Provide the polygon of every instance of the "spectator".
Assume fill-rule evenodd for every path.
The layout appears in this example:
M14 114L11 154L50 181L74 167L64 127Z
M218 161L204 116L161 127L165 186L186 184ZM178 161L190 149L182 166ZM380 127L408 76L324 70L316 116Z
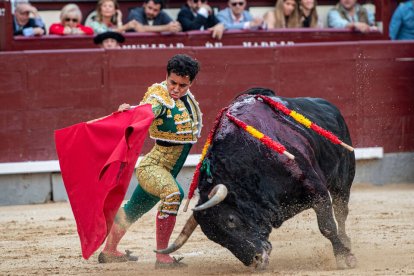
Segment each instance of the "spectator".
M94 43L105 49L117 49L121 48L120 42L121 43L125 42L125 37L121 34L117 32L109 31L107 32L101 33L95 36L94 39Z
M212 37L214 38L221 39L224 31L224 26L217 18L214 14L213 10L208 4L207 0L187 0L186 4L183 6L181 8L178 15L178 20L182 27L183 31L200 30L208 30L212 32Z
M96 16L92 22L90 23L90 27L93 29L95 34L97 34L109 31L121 32L125 32L127 30L132 29L136 31L142 31L142 25L134 20L128 22L127 24L123 25L122 20L122 13L119 7L117 0L99 0L97 4L96 11Z
M40 36L46 34L45 25L36 8L27 1L17 1L15 4L15 10L13 18L13 31L14 35L33 36Z
M220 22L224 24L226 30L237 29L257 29L262 26L263 22L263 18L253 18L249 11L245 10L246 6L246 0L228 0L228 7L218 13L217 17Z
M299 20L299 25L300 27L309 28L313 28L322 27L322 23L318 21L318 16L316 8L317 5L316 0L300 0L299 5L299 9L296 10L299 14L298 18Z
M163 0L145 0L145 1L142 7L138 7L131 10L128 16L127 22L134 20L142 24L142 30L145 32L180 32L182 28L179 22L175 21L166 13L162 10L164 5Z
M399 4L392 17L389 27L389 35L392 40L414 40L414 6L413 8L414 0L409 0Z
M333 28L346 28L359 31L365 33L371 30L376 30L377 28L373 26L375 21L373 14L363 7L357 3L357 0L339 0L339 3L332 9L328 13L328 27Z
M80 23L82 19L82 14L79 8L76 4L66 4L62 9L60 15L60 23L55 23L50 26L49 30L49 34L64 35L76 34L80 34L93 35L94 33L92 28L81 25Z
M297 7L295 0L277 0L274 10L267 12L264 16L264 20L265 24L268 29L285 28L292 28L299 27L299 23L296 14L298 13L294 10L298 8Z

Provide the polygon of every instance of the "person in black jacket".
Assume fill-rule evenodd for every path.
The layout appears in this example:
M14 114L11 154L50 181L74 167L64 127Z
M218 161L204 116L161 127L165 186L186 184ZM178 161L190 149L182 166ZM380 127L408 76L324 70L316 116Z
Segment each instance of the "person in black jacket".
M28 2L17 1L15 5L15 10L13 18L13 31L14 35L33 36L40 36L46 34L45 24L39 15L37 9Z
M207 0L187 0L187 3L183 6L182 6L178 15L177 19L181 24L183 31L200 30L207 30L212 32L212 37L214 38L221 39L224 31L224 26L217 18L214 14L213 9L208 5Z

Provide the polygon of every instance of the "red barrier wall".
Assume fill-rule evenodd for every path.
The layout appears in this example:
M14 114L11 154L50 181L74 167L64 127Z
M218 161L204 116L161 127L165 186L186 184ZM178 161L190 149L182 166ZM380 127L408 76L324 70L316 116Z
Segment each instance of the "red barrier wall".
M382 40L387 39L384 35L379 32L373 32L365 34L348 30L324 29L280 29L282 30L254 31L246 31L236 30L226 31L221 40L213 39L210 32L206 31L199 31L181 32L176 34L162 33L128 33L124 34L126 38L123 48L145 48L207 46L211 47L234 46L245 46L245 47L265 44L276 45L281 45L303 43L320 42L358 41L365 40ZM9 51L38 50L73 49L92 48L98 48L93 42L93 36L65 36L50 35L41 37L15 37L10 40L4 50Z
M189 47L181 49L126 49L106 51L99 49L10 52L0 53L0 103L0 162L14 162L32 160L57 160L53 139L53 130L103 116L117 109L118 105L124 102L138 104L148 86L165 78L165 66L168 59L176 53L186 53L195 57L201 62L202 70L192 88L201 105L204 115L203 139L192 149L193 153L200 153L206 137L218 110L229 103L235 95L250 87L262 86L274 89L279 95L289 97L309 96L326 98L338 106L348 122L355 147L383 146L386 152L414 151L414 46L414 42L377 41L373 42L353 42L309 44L260 48L226 47L221 48ZM148 141L144 149L146 153L152 141Z

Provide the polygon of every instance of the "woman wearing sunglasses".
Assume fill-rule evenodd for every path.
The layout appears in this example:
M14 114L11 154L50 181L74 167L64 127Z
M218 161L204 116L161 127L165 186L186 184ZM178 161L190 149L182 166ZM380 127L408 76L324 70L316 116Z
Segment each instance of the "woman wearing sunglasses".
M80 34L93 35L94 33L93 29L89 27L80 24L82 18L82 14L79 8L76 4L66 4L62 9L60 14L60 18L61 22L52 24L49 29L49 34L62 35Z

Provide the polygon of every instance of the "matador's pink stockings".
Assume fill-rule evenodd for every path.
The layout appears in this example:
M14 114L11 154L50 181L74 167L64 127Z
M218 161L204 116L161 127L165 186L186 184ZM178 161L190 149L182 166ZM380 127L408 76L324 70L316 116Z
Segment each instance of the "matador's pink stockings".
M168 247L169 240L175 225L176 221L176 216L169 215L168 217L164 218L159 218L159 213L158 211L156 218L156 234L157 250L164 249ZM159 262L168 263L172 263L173 259L167 254L162 254L156 253L156 257Z
M124 255L124 254L118 251L117 247L120 241L125 234L126 233L126 229L122 228L116 223L114 223L107 238L107 239L103 252L107 253L111 255L119 256Z

